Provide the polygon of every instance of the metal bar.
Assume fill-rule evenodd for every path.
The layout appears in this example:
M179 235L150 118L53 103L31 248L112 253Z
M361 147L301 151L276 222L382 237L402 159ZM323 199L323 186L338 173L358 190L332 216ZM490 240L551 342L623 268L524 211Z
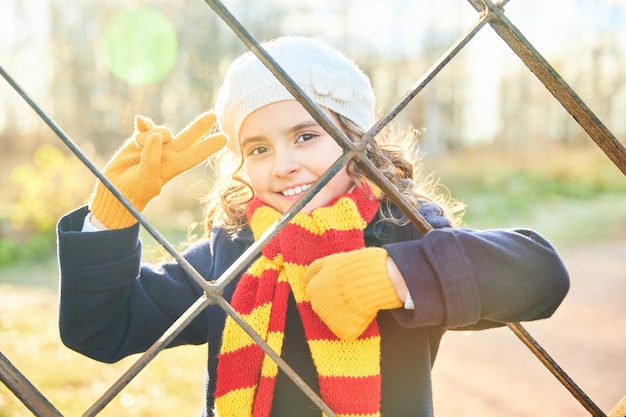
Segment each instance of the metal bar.
M530 43L503 13L500 7L494 4L489 0L483 0L491 16L490 25L494 30L521 59L525 65L529 68L551 93L572 116L598 146L625 176L626 174L626 149L565 81L557 72ZM476 0L469 0L475 8Z
M222 274L218 279L213 282L216 287L221 290L248 264L259 254L263 246L271 240L314 196L332 177L348 163L351 153L344 153L340 158L331 165L328 169L317 181L312 184L311 188L307 190L303 196L299 199L262 235L239 257L237 261Z
M44 417L62 417L62 415L32 383L9 361L7 357L0 352L0 379L13 393L34 415Z
M178 262L185 271L197 282L204 287L206 293L212 294L212 298L203 300L213 300L221 290L207 282L167 241L142 215L110 182L91 162L71 139L29 96L10 76L1 66L0 73L40 117L72 151L109 189L155 238ZM123 380L119 380L87 411L86 415L93 415L102 409L127 383L156 356L156 354L168 345L174 337L185 328L176 326L185 326L190 322L206 307L207 303L202 303L198 306L198 301L170 327L167 333L162 336L124 375Z
M231 29L237 36L257 57L268 69L303 106L320 125L325 130L345 149L351 149L352 143L345 134L304 92L266 51L254 37L219 0L205 0L205 2Z
M181 331L189 324L209 305L213 303L217 304L241 326L246 332L264 351L267 355L271 357L289 378L329 417L337 417L334 413L308 385L301 378L254 330L228 303L223 297L217 295L215 299L200 298L179 318L163 334L115 383L84 413L82 417L89 417L97 415L118 394L137 376L158 353L168 346Z
M304 195L297 207L292 207L259 239L239 257L237 261L222 274L214 283L213 287L219 291L205 291L205 297L201 297L180 316L168 329L92 406L85 412L84 417L93 416L103 409L160 351L167 347L182 330L189 324L210 304L217 304L238 323L255 342L273 359L289 378L307 394L311 400L329 416L334 417L335 415L321 399L299 376L254 330L249 324L242 319L222 297L222 290L251 260L269 240L279 232L282 228L307 202ZM309 190L310 198L314 195L314 191L321 189L332 176L326 176ZM335 171L341 168L344 158L340 158L329 171Z
M256 256L264 244L277 234L284 225L314 196L314 192L322 188L333 176L329 175L319 179L309 192L283 216L280 220L240 257L236 263L219 278L217 284L206 282L193 267L189 265L193 274L199 276L202 281L206 297L201 297L181 315L151 347L85 412L84 416L95 416L161 351L168 346L174 338L210 304L217 303L222 306L227 305L226 301L221 297L224 286L237 275L240 270ZM111 186L110 189L123 204L141 220L143 226L147 226L154 231L153 235L172 255L186 263L186 259L179 255L169 244L125 198L98 170L67 135L25 92L0 66L0 72L7 81L51 128L87 167L101 180ZM261 347L266 353L274 359L285 373L330 417L336 416L322 401L315 393L260 337L255 331L228 306L226 310L244 329ZM345 154L327 171L334 175L347 161ZM167 246L171 247L172 254Z
M526 59L525 50L517 51L506 38L510 33L501 28L503 34L496 28L504 17L491 2L485 0L483 11L487 11L462 39L457 42L427 73L401 101L363 137L361 144L353 144L345 135L302 91L250 35L217 0L205 0L272 72L319 123L347 151L290 210L230 268L215 283L207 283L204 279L125 198L91 163L66 135L23 91L0 66L2 75L77 156L107 187L153 236L177 261L185 271L205 289L206 297L199 298L125 374L84 415L93 415L102 409L133 378L196 317L211 303L216 303L237 321L264 350L328 416L335 415L319 398L246 323L221 296L223 288L230 281L260 252L260 248L279 232L282 228L350 159L354 159L383 190L405 213L417 227L426 233L431 226L415 211L360 151L367 142L375 137L424 87L492 17L495 12L499 20L491 21L491 25L573 116L621 170L626 173L626 153L621 145L549 65L517 32L513 38L530 50L530 65ZM569 378L525 330L517 323L512 323L508 326L534 351L544 351L537 355L545 361L560 381ZM551 89L551 81L558 81L565 93L558 89ZM535 70L533 59L541 58L539 70ZM599 409L590 408L598 416L605 416ZM503 27L510 31L512 27L506 20ZM548 70L548 77L544 80L545 75L541 72L541 68ZM474 5L478 4L476 0L468 0ZM575 396L579 397L580 393L574 391Z
M400 101L397 105L361 138L361 143L356 146L350 143L341 131L336 132L337 128L333 122L328 123L323 114L317 107L300 89L249 33L218 0L205 0L267 67L292 94L335 139L345 149L349 149L349 154L367 174L369 178L377 184L403 212L417 228L426 233L432 228L415 209L409 205L388 180L380 173L369 159L361 151L367 142L372 139L397 115L478 32L492 17L491 13L483 13L478 21L447 51ZM543 351L536 341L531 344L534 352ZM508 325L516 329L523 329L520 323L513 323ZM573 382L565 373L558 380ZM547 355L540 360L545 363L553 362ZM586 398L584 394L578 394L576 398ZM310 191L315 193L318 189Z
M200 314L213 301L204 297L200 297L172 324L150 348L145 351L133 365L115 382L110 387L99 399L95 401L83 415L84 417L97 415L122 389L130 383L135 376L139 374L156 355L170 344L178 334Z
M283 216L238 259L244 262L238 262L228 269L216 283L217 287L222 288L230 282L234 276L260 252L260 248L281 230L297 212L299 212L330 179L349 162L348 153L352 156L360 150L346 135L303 91L268 53L252 35L219 0L204 0L207 5L219 16L268 69L303 106L312 116L337 142L344 149L344 153L314 184Z
M204 0L214 11L231 29L293 96L334 139L346 152L350 152L351 159L363 154L362 150L367 142L375 137L382 129L397 113L387 118L382 120L363 137L361 143L354 143L346 135L304 92L260 44L254 37L219 0ZM367 169L372 175L371 179L380 186L405 213L425 234L431 228L423 218L404 198L383 175L377 172L369 160L365 158L359 158L362 164L367 165ZM472 31L449 52L449 56L442 58L441 62L433 68L430 77L426 77L420 89L456 54L479 29L479 27ZM324 182L330 181L328 177L332 171L336 172L348 162L345 152L341 163L334 164L321 178ZM320 187L315 187L302 197L303 201L294 208L294 212L299 211ZM409 94L401 104L405 107L419 90L415 90L413 94Z
M287 375L312 401L327 417L337 417L333 410L327 405L324 402L300 377L297 373L290 368L282 358L271 349L263 339L259 337L257 333L252 329L249 326L223 298L219 298L217 302L220 307L226 311L241 327L245 329L255 342L262 346L266 354L268 354Z
M540 360L550 371L570 392L594 417L606 417L606 415L576 384L568 375L545 350L539 344L519 323L509 323L508 326L515 334Z
M215 282L208 283L167 241L126 199L91 162L71 139L26 93L0 66L0 73L45 122L74 153L112 192L137 218L191 276L203 286L207 298L201 298L193 305L169 328L167 332L146 351L86 412L85 416L95 415L100 411L162 350L209 304L220 299L223 289L253 258L257 256L263 246L282 229L297 212L312 199L316 192L324 186L336 172L340 170L348 161L345 155L329 168L328 172L332 174L320 178L314 186L272 227L252 246ZM278 364L289 377L300 387L307 387L303 390L312 395L311 400L330 416L335 416L332 412L310 388L299 377L284 361L280 360ZM259 344L267 354L275 358L278 357L266 343L261 340L251 327L245 325L244 328L253 339L259 339ZM239 323L243 320L235 318ZM189 268L184 268L187 263Z
M365 136L368 139L376 135L394 118L403 110L416 95L422 91L425 87L469 42L485 25L488 21L488 16L482 16L442 55L410 89L410 91L395 104L390 111L375 124Z
M404 109L415 96L424 89L427 84L460 52L488 21L488 16L482 16L433 64L404 97L365 134L362 139L362 147L371 140L392 120ZM420 214L396 189L377 169L369 159L362 153L355 153L356 163L367 173L369 179L375 182L392 201L396 204L418 230L425 234L433 228Z
M376 130L364 137L361 143L354 143L346 135L304 92L260 44L252 35L219 0L204 0L214 11L231 29L293 96L334 139L345 151L350 153L350 157L354 158L362 154L362 150L367 141L371 140L391 119L383 120L384 124L379 123ZM399 207L404 209L406 215L415 222L416 226L425 232L430 229L429 225L391 184L384 176L377 172L369 160L362 158L362 163L368 165L368 171L374 175L370 179L379 185L385 192L389 194ZM329 180L330 171L337 167L336 172L349 161L344 153L340 164L336 163L320 178L325 182ZM303 198L308 202L317 188L310 190ZM307 202L302 202L295 211L299 211ZM440 70L446 64L441 64L436 71ZM404 106L411 100L412 96L405 101ZM455 53L463 47L459 46Z
M302 379L230 305L223 297L219 295L212 299L201 297L180 316L147 351L142 354L138 360L115 382L109 388L82 416L89 417L97 415L118 394L137 376L158 353L168 346L181 331L188 325L209 305L214 303L218 305L240 325L246 332L264 351L267 355L271 357L289 378L329 417L337 417L334 413L323 401Z
M343 131L322 112L315 102L306 95L303 91L268 53L252 35L219 0L204 0L255 55L294 97L335 140L348 153L351 159L363 154L362 150L366 143L374 137L397 113L391 117L378 123L369 133L365 135L361 143L355 143L350 140ZM421 230L425 232L431 228L420 214L414 209L383 175L378 173L371 162L365 158L359 158L362 164L367 165L367 170L373 175L370 179L379 185L392 199ZM336 172L349 161L344 153L343 157L328 170L321 178L326 183L332 171ZM456 54L475 33L477 30L460 43L458 47L453 49L450 54ZM451 56L433 69L432 76L442 68ZM318 189L317 187L302 197L308 201ZM307 203L303 201L294 211L298 211ZM403 102L404 107L417 92Z
M209 291L214 291L210 284L200 275L186 259L179 254L176 250L157 229L152 226L142 214L128 200L93 164L84 154L71 138L57 125L55 121L44 112L17 83L0 65L0 74L40 117L66 145L83 163L109 190L139 222L155 239L158 243L162 245L173 258L180 264L184 271L202 287Z
M488 0L467 0L481 13L487 13L490 24L498 34L523 61L526 65L542 82L555 97L574 117L606 153L616 164L620 169L626 173L626 162L624 149L608 130L539 53L523 36L504 15L502 9L503 3L495 4ZM507 325L519 338L582 405L596 417L607 417L599 408L573 380L523 327L520 323L507 323ZM615 159L610 156L615 155Z

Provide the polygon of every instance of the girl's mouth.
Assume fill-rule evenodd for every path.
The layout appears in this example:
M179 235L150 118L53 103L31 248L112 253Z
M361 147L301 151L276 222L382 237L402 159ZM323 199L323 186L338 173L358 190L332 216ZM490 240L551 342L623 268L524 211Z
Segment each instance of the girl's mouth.
M306 184L304 185L300 185L292 188L286 189L281 192L284 196L289 196L289 197L297 195L302 193L309 189L311 186L310 184Z

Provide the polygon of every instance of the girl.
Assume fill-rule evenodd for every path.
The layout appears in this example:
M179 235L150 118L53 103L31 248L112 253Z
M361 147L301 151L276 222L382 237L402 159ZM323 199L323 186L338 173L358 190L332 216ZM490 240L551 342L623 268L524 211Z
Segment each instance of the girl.
M553 247L537 233L526 229L481 231L457 228L445 202L413 181L414 167L406 149L370 142L366 154L435 229L423 236L352 163L340 170L264 249L251 266L225 289L224 297L339 416L432 416L431 371L443 333L449 329L483 329L509 322L550 317L564 297L569 287L568 275ZM206 203L207 237L194 243L183 255L208 280L216 279L342 155L342 149L249 51L231 64L214 107L222 133L201 140L216 121L213 113L204 113L175 138L169 130L137 116L134 134L105 167L105 174L141 210L171 177L199 163L228 142L216 160L221 176ZM99 361L113 362L149 347L204 291L175 263L141 264L137 222L101 184L97 184L88 206L61 218L58 228L61 287L60 328L65 345ZM229 317L218 306L210 306L176 338L172 345L209 343L205 416L318 416L322 414ZM262 45L317 105L355 142L374 123L374 95L368 78L354 63L335 50L307 38L283 37Z

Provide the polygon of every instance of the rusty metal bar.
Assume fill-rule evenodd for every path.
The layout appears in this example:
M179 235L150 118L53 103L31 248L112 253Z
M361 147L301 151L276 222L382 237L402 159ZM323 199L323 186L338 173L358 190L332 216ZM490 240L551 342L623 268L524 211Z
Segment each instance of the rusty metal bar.
M605 413L587 396L583 390L579 388L573 380L569 376L556 362L539 344L519 323L509 323L508 326L515 334L540 360L550 371L570 392L594 417L606 417Z
M351 142L346 135L304 92L265 50L255 38L236 18L224 5L220 0L204 0L207 5L224 21L235 34L257 57L268 69L283 85L303 106L320 125L325 130L338 141L341 146L345 148L350 146Z
M251 330L246 330L256 343L258 343L263 346L268 346L264 350L270 357L287 375L309 398L327 417L337 417L334 411L317 395L315 391L308 386L300 377L297 373L290 368L283 359L270 348L264 340L260 338L256 332L247 324L223 298L219 298L217 301L221 308L225 310L227 314L231 315L242 328Z
M242 41L314 118L349 154L350 159L354 159L367 173L369 178L376 183L403 212L414 225L425 234L432 228L424 219L374 166L364 155L362 151L366 144L376 136L436 75L478 32L487 22L487 17L483 16L453 45L442 56L397 104L364 135L360 143L356 144L349 140L343 131L336 126L301 89L264 49L250 33L219 0L204 0ZM304 206L307 202L303 202L297 209ZM317 186L315 190L309 190L311 194L317 191ZM308 193L302 198L308 198ZM329 173L329 169L323 178Z
M351 154L344 153L339 159L335 161L323 175L318 178L300 199L299 199L265 232L240 256L236 262L232 265L216 280L212 282L220 291L251 261L259 254L263 246L271 240L314 196L330 179L348 163Z
M162 336L84 415L96 415L122 389L164 348L196 317L211 303L217 304L236 320L246 331L309 397L320 408L329 416L335 415L323 402L250 327L221 296L223 288L253 259L257 256L261 249L349 160L354 159L403 211L417 227L426 233L431 228L363 155L362 148L380 132L469 41L488 22L574 117L618 167L626 173L626 153L621 145L549 65L507 20L498 9L505 1L496 6L487 0L483 4L476 0L469 0L481 14L481 18L427 73L401 101L363 137L361 144L353 144L345 135L302 91L259 45L259 44L218 0L205 0L296 98L346 151L302 198L260 239L244 253L241 258L215 282L208 283L195 270L144 218L91 163L57 125L21 90L0 66L2 75L77 156L110 190L168 252L172 255L185 271L205 289L205 296L198 299ZM525 330L519 323L511 323L508 327L550 368L559 380L568 382L569 378ZM578 398L582 396L583 406L587 401L592 405L589 411L600 417L605 415L580 391L574 390L573 394ZM45 397L40 396L49 412L57 412L52 405L45 404ZM554 81L559 88L551 88Z
M389 112L382 117L365 135L366 140L376 135L394 118L403 110L416 95L422 91L425 87L469 42L488 22L488 16L482 14L479 19L442 55L410 89L392 108Z
M562 105L578 122L581 126L616 165L621 170L626 174L626 152L623 147L611 133L569 86L511 22L505 17L502 9L503 3L495 4L488 0L469 0L479 13L485 13L489 18L490 25L496 32L521 59L527 67L531 70ZM604 413L590 398L541 346L520 323L506 323L513 332L583 406L595 417L607 417Z
M427 84L460 52L488 21L487 16L481 16L424 74L404 96L366 133L362 139L363 147L379 133L390 121L394 119ZM371 161L365 156L364 152L357 152L355 156L356 161L365 172L402 211L407 217L421 232L425 234L432 229L431 225L415 210L385 177L381 175Z
M9 359L0 352L0 379L13 393L34 415L44 417L62 417L62 415L32 383L9 361Z
M271 348L228 304L221 296L223 287L239 273L260 251L262 247L286 225L291 218L314 196L314 191L321 189L333 176L328 175L319 179L315 186L273 226L238 259L216 282L208 282L189 264L191 275L198 276L205 291L205 297L201 297L180 316L166 331L83 415L88 416L96 415L153 359L161 351L169 345L174 338L210 304L217 303L241 325L244 329L260 346L266 353L276 361L281 368L310 398L317 405L330 417L337 417L322 401L315 393ZM0 72L7 81L70 149L97 177L110 185L110 189L123 204L133 212L143 225L154 232L153 236L174 256L179 263L188 263L144 217L126 199L98 170L64 131L54 122L0 66ZM347 162L345 153L328 171L334 175Z
M567 110L590 137L625 176L626 174L626 149L565 81L548 62L532 45L504 14L500 6L489 0L480 0L490 16L490 24L493 29L507 44L536 76L559 102ZM479 0L468 0L480 12Z
M140 211L137 210L130 202L98 169L80 149L76 143L57 125L55 121L44 112L4 69L0 65L0 74L37 114L81 161L109 190L154 238L160 245L164 247L171 256L180 264L184 271L202 287L210 290L211 288L207 282L191 265L187 260L183 258L159 231L150 224Z
M217 304L241 326L246 332L264 351L267 355L271 357L292 381L329 417L337 417L334 413L321 399L300 377L255 331L229 304L220 294L209 295L205 293L205 297L201 297L180 316L149 349L144 352L134 364L84 413L83 417L95 416L141 372L156 355L169 345L180 332L188 325L210 304ZM224 275L229 274L225 271Z
M84 417L97 415L117 394L131 382L133 378L139 374L156 355L169 345L179 333L199 315L211 302L211 301L201 296L194 304L171 325L151 347L143 353L137 361L132 365L128 369L117 381L112 384L100 398L93 403L83 415Z
M364 154L362 150L366 143L374 138L439 72L475 35L491 18L491 14L483 13L478 21L441 57L400 101L395 107L380 120L363 137L360 144L353 144L335 124L328 121L315 103L309 98L302 91L254 38L218 0L205 0L222 19L274 75L311 114L320 124L348 153L341 159L355 159L371 180L377 184L403 212L422 232L427 233L432 228L414 208L409 205L406 201ZM576 387L572 380L560 368L537 342L533 340L526 345L534 352L539 352L538 356L543 363L551 364L559 380L565 383L567 387ZM575 397L583 400L589 398L579 389L574 389ZM519 323L510 323L509 327L528 334ZM332 166L343 166L340 160ZM327 171L322 178L331 176ZM317 191L317 186L314 190L310 190L311 194ZM604 417L600 413L597 417ZM589 401L585 406L593 402Z
M575 397L580 403L596 417L607 417L600 409L556 362L524 328L520 323L507 323L508 326L520 339ZM507 1L503 1L497 5L490 4L488 9L486 8L482 9L477 7L477 11L481 12L481 19L467 32L472 36L467 36L458 42L460 44L465 40L467 41L488 21L492 27L495 23L492 11L498 10L498 18L503 17L500 7L504 5ZM438 70L447 64L448 61L445 56L433 68L428 74L423 77L422 81L418 82L418 86L400 102L399 106L410 101L436 74ZM376 170L368 160L361 155L356 155L361 167L366 170L371 179L375 180L378 176ZM400 110L395 108L384 118L391 120ZM531 51L540 58L542 58L535 49L526 41L525 42ZM576 103L580 104L582 108L586 109L590 112L581 100L577 98ZM388 184L375 182L386 192L389 191L384 187ZM622 161L626 167L625 153L622 151ZM608 129L603 127L602 131L607 133L612 137ZM409 214L404 209L403 205L399 206L407 216ZM474 6L478 3L474 0L469 0ZM567 87L568 91L575 95L572 89ZM602 123L591 113L597 122ZM451 50L454 51L456 46L452 46ZM376 131L378 125L371 130ZM411 219L414 224L419 227L419 225ZM390 197L396 193L389 193ZM615 143L620 144L613 138ZM509 45L514 51L516 49ZM542 60L548 65L546 60ZM617 162L619 168L623 170ZM563 85L567 86L564 81ZM393 197L393 201L397 203Z

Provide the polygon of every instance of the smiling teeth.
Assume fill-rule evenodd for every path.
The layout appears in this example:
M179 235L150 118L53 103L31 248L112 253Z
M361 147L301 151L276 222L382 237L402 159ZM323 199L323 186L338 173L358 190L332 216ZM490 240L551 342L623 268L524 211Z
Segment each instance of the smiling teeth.
M282 194L286 196L293 196L302 193L307 190L312 186L310 185L304 185L300 186L297 186L293 188L287 189L282 191Z

